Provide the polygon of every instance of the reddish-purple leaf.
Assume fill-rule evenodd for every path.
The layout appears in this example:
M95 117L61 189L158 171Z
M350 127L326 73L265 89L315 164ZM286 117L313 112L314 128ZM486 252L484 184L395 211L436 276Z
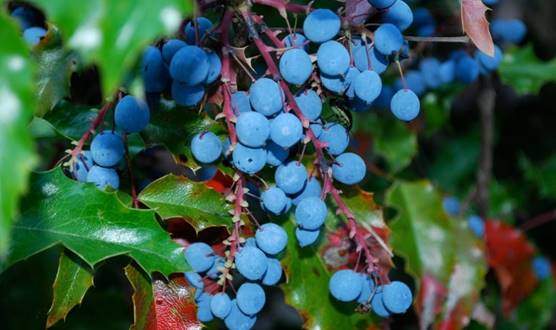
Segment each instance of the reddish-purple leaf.
M373 12L373 8L367 0L346 0L346 17L348 21L351 25L360 25L364 23L369 15Z
M481 0L461 0L461 14L463 29L478 49L484 53L494 57L494 44L489 29L489 23L486 18L485 14L488 9Z

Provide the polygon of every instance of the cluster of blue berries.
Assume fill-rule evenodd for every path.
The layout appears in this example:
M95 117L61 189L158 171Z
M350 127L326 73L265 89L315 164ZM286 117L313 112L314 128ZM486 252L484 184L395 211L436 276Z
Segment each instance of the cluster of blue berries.
M48 31L43 27L45 22L40 22L40 16L38 12L34 9L30 7L24 6L17 6L11 11L10 16L16 19L20 26L23 31L23 35L24 39L29 45L34 46L40 43L41 39L45 37Z
M150 118L150 112L146 103L142 100L129 94L120 99L115 108L114 113L114 120L117 130L105 131L101 132L94 137L90 146L90 151L83 151L71 165L70 171L75 179L81 182L90 182L95 184L98 188L103 189L109 186L113 189L118 189L120 184L120 180L116 169L123 159L125 152L125 146L122 134L127 134L140 132L148 125Z
M172 97L177 104L188 107L199 105L205 95L205 88L215 82L220 75L222 64L219 56L213 51L199 46L209 37L213 25L211 21L204 17L200 17L185 26L183 33L186 39L171 39L164 42L160 47L150 46L145 50L142 60L142 75L146 92L157 94L169 89Z
M257 230L254 238L248 238L236 253L234 262L226 260L224 257L216 255L213 249L205 243L194 243L188 246L185 251L185 258L193 270L185 274L188 281L196 290L196 301L198 305L198 319L203 322L210 322L214 317L224 320L225 325L230 329L251 329L257 320L256 316L264 307L266 300L266 295L262 286L275 286L282 277L282 267L277 257L285 248L288 240L286 232L279 226L273 223L265 223ZM218 280L219 287L226 287L225 283L233 279L231 272L234 267L243 279L233 299L224 290L214 294L205 289L204 276L214 280Z
M373 311L379 316L384 317L388 317L392 314L398 314L405 313L408 308L412 305L413 296L408 286L402 282L396 281L382 285L377 285L373 279L369 274L360 273L347 269L343 269L334 273L330 279L329 284L329 290L332 296L336 299L343 302L350 302L355 301L368 309Z

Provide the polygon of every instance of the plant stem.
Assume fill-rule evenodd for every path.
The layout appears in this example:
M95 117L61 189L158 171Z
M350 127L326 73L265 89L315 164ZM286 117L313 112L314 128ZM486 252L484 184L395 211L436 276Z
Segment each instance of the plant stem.
M481 135L481 145L479 165L477 172L477 188L475 198L480 214L483 218L488 215L489 205L489 188L492 175L493 149L494 119L494 110L496 97L496 93L492 85L491 77L489 76L482 81L483 88L483 92L479 99L478 103L480 111Z
M444 43L469 43L470 39L466 36L446 37L430 37L408 36L404 36L405 39L409 41L418 42L423 42Z

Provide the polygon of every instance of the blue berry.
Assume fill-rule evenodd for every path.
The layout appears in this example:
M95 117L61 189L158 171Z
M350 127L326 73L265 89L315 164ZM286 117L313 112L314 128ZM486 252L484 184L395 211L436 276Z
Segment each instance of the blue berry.
M212 321L214 317L211 311L211 307L210 307L212 299L212 296L206 293L203 293L199 298L197 302L197 318L202 322L207 322Z
M342 76L329 76L324 74L320 74L320 79L324 87L330 91L335 93L338 94L343 94L346 90L348 86L346 86L345 82Z
M268 189L261 194L261 199L263 207L266 211L274 215L279 215L283 213L286 208L287 204L288 198L282 190L274 186Z
M143 54L141 67L144 86L146 92L160 93L165 89L168 84L169 74L160 51L158 48L149 45Z
M437 59L433 58L426 58L421 61L419 68L423 78L426 84L429 88L437 88L441 86L443 82L442 83L441 70L441 63Z
M232 158L234 166L238 169L244 173L249 174L254 174L258 172L263 169L266 163L266 150L262 148L252 148L245 146L241 144L237 144L232 154Z
M403 37L399 29L393 24L386 23L381 25L375 32L375 37L374 41L376 49L382 54L388 56L398 51L402 48L403 44Z
M210 302L210 309L213 315L221 319L225 318L229 315L232 308L232 301L226 293L221 292L214 295Z
M115 108L114 118L116 126L127 133L136 133L145 129L149 122L150 114L147 104L142 100L128 94L119 101Z
M300 192L303 188L307 180L307 171L304 165L296 161L292 161L287 164L279 166L275 173L275 181L277 186L283 191L287 194L294 194Z
M204 283L201 277L197 272L191 271L189 272L187 272L184 274L186 278L190 285L202 291L204 287Z
M321 44L317 52L317 63L320 70L323 74L331 76L342 75L348 70L350 62L350 57L349 53L345 47L340 43L336 41L331 40Z
M23 6L17 6L9 15L17 20L22 30L25 30L37 24L38 24L37 19L36 11L31 8Z
M260 285L253 283L243 283L240 287L237 292L236 298L237 304L240 310L244 313L248 315L253 315L258 313L264 306L266 299L264 291Z
M91 153L90 151L83 151L77 158L76 162L72 165L71 172L77 181L82 182L86 182L87 178L87 175L89 171L94 165Z
M250 237L248 238L247 238L244 244L244 246L246 246L257 247L256 243L256 239L254 237Z
M389 108L391 101L392 98L394 94L394 90L393 88L389 86L383 85L383 87L380 94L377 98L373 103L373 105L379 108L384 109Z
M249 91L251 104L254 110L266 116L270 116L281 110L283 106L283 94L278 84L274 81L268 78L260 78L252 84Z
M196 160L201 163L206 164L212 163L219 159L222 152L222 144L220 140L214 133L210 132L203 132L194 136L191 143L191 147L192 153Z
M45 36L47 32L44 28L40 27L32 27L25 29L23 33L24 40L30 45L34 46L40 43L41 39Z
M303 49L307 50L308 46L309 45L306 45L307 38L303 35L299 33L294 33L288 35L282 39L282 41L286 47L291 47Z
M321 135L323 131L323 125L319 123L313 123L315 124L310 124L310 128L316 138L320 138Z
M243 91L239 91L237 92L232 94L231 97L231 105L235 115L239 115L240 113L252 111L250 103L249 95L247 92Z
M120 135L113 132L105 131L96 135L93 140L90 147L92 157L95 163L103 167L112 167L118 164L123 157L124 153L124 144Z
M298 205L301 200L302 200L309 197L320 197L322 192L322 189L320 183L316 177L311 177L307 182L302 191L292 196L292 201L294 205Z
M169 65L171 61L174 56L179 50L187 45L184 41L177 39L170 39L163 45L162 50L162 56L165 63Z
M387 69L389 62L387 57L377 51L376 47L360 45L353 48L353 53L354 63L359 71L372 70L379 74L381 74Z
M502 60L503 56L502 50L497 46L495 44L495 53L494 57L492 57L480 51L477 51L477 59L481 66L488 72L496 70L500 64Z
M261 226L257 230L255 235L256 239L257 245L261 250L267 254L271 255L275 255L279 253L285 249L287 243L288 237L284 229L281 227L273 223L266 223Z
M465 54L458 59L456 63L455 74L457 79L463 83L469 84L477 80L478 76L479 76L480 70L479 66L476 60Z
M539 280L544 280L550 277L552 272L551 270L551 266L550 262L547 258L540 256L536 256L533 260L532 264L534 273Z
M102 166L93 165L90 169L87 175L86 181L95 184L98 188L103 189L109 186L115 189L119 189L119 177L117 173L114 169L110 168L100 167Z
M352 270L343 269L345 270L340 270L334 273L330 279L329 284L329 290L333 297L341 301L346 302L354 301L361 294L362 286L362 277L358 274Z
M389 312L398 314L403 313L411 306L413 299L411 291L407 285L402 282L395 281L383 286L383 295L382 299L384 306Z
M274 258L267 258L267 270L262 280L263 285L271 286L276 285L280 280L282 276L282 267L279 260L278 260Z
M397 0L392 6L388 8L387 12L383 15L383 21L386 23L390 23L396 25L400 31L404 31L412 24L413 20L413 14L411 9L403 0Z
M270 133L270 127L269 122L265 116L257 112L251 112L243 112L238 116L236 125L237 137L242 144L249 147L262 147L265 143Z
M361 293L357 299L357 302L361 304L366 305L370 303L370 299L373 292L375 288L375 284L373 280L369 275L365 274L360 274L360 275L362 279L362 286Z
M230 312L224 321L227 328L233 330L249 330L255 325L256 321L256 316L249 316L243 313L238 306L235 298L232 302L232 307Z
M343 153L337 157L335 162L332 168L332 172L334 179L344 184L352 185L356 184L360 182L364 179L366 172L366 167L365 163L362 158L358 155L354 153Z
M338 15L328 9L316 9L309 14L304 21L303 27L303 31L306 37L311 41L317 43L322 43L332 39L339 33L340 29L341 21Z
M376 72L367 70L360 73L355 79L353 83L355 95L361 100L368 104L370 104L379 96L382 89L382 82L380 76Z
M279 69L281 74L285 81L291 84L300 85L304 83L310 76L312 72L312 65L311 60L309 56L303 49L293 48L286 51L281 57L279 63Z
M398 91L402 89L406 88L414 92L416 95L421 96L427 91L426 83L421 72L414 70L410 70L405 74L406 87L404 87L402 80L398 79L395 83L395 90Z
M453 60L449 60L442 63L441 62L440 71L440 78L442 83L445 84L451 83L455 78L455 63Z
M213 266L207 271L207 276L212 279L216 279L220 276L218 275L222 272L218 269L224 268L225 264L225 262L224 258L220 256L216 256Z
M203 98L205 94L205 90L202 85L198 85L190 86L177 80L173 80L171 90L172 97L176 102L177 104L188 107L196 106Z
M320 229L314 230L306 230L298 227L295 231L295 234L300 247L305 247L311 245L316 242L320 234Z
M186 41L189 45L193 45L197 43L197 39L196 37L198 34L199 41L202 41L206 34L212 27L212 22L208 19L204 17L198 17L194 25L192 21L188 22L184 29L185 37L186 37ZM198 32L196 33L195 24L197 27Z
M344 77L343 81L345 86L345 94L349 99L353 99L356 95L355 90L355 82L357 78L360 74L360 72L357 68L353 67L349 67L347 74Z
M390 312L386 309L384 304L383 301L383 289L382 285L381 287L378 287L375 293L371 299L371 306L373 311L379 316L385 318L390 316Z
M271 166L278 166L282 165L284 161L288 158L289 154L289 150L278 145L272 141L268 141L265 147L267 152L267 156L266 163Z
M471 231L478 237L483 237L484 235L485 229L484 220L480 217L476 215L471 215L473 216L468 217L468 225Z
M331 155L339 155L345 151L349 144L349 136L347 130L343 126L338 123L329 122L325 125L319 139L323 142L328 143L326 148Z
M507 43L518 44L522 42L526 36L527 32L527 28L523 21L516 19L495 19L490 26L493 38L498 41L503 43Z
M241 275L248 279L253 281L261 279L265 272L267 268L267 258L263 252L259 249L255 247L249 246L244 246L236 255L235 261L237 269Z
M176 52L173 57L170 64L169 71L172 78L188 86L198 85L205 82L209 72L210 66L207 54L204 50L196 46L185 46Z
M420 102L416 94L412 91L408 89L402 89L397 92L392 98L391 105L391 110L394 115L399 119L405 121L410 121L416 118L419 113L420 109Z
M297 206L295 212L295 216L296 222L302 229L309 230L317 230L323 225L327 215L327 208L325 202L318 197L309 197L302 200Z
M310 89L302 92L295 98L296 102L300 109L303 114L308 120L313 121L319 118L321 114L322 110L322 100L314 90Z
M215 52L211 51L206 51L209 65L209 68L207 76L204 82L205 85L208 85L216 81L216 79L220 76L221 68L222 70L222 65L221 61L219 57Z
M294 115L290 113L283 113L274 118L270 126L270 137L273 142L280 146L284 148L288 148L296 144L301 138L303 134L303 130L302 125L299 119Z
M187 262L192 268L196 272L204 272L208 270L213 266L215 258L213 249L205 243L199 242L189 245L185 250L185 257Z
M443 198L443 208L446 213L451 216L455 216L459 215L460 211L460 204L459 200L455 197L450 196Z
M397 0L368 0L369 4L374 7L378 9L385 9L393 5Z

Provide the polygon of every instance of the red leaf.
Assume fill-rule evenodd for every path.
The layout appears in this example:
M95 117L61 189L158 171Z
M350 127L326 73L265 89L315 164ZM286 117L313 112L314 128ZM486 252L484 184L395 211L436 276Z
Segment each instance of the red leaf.
M537 280L532 270L531 263L535 253L535 249L528 241L523 233L507 224L497 221L487 221L486 226L485 237L488 263L495 271L502 290L503 306L503 312L507 315L526 297L534 290L537 284Z
M218 169L214 177L210 180L206 182L206 186L220 193L224 193L228 191L228 190L231 186L233 182L232 178L221 171L219 170Z
M424 275L421 281L419 293L416 302L416 309L420 319L420 329L427 329L435 320L437 315L441 312L442 304L446 298L447 290L445 286L442 283L432 276L428 275Z
M482 0L461 0L461 14L463 30L469 37L472 40L476 47L484 53L494 57L495 50L493 41L489 29L489 23L486 18L485 14L488 9L483 3Z
M168 284L162 280L154 280L153 287L154 300L148 316L147 329L154 329L158 330L167 329L201 329L202 325L198 320L196 316L197 307L194 301L194 291L187 283L183 277L173 278Z

